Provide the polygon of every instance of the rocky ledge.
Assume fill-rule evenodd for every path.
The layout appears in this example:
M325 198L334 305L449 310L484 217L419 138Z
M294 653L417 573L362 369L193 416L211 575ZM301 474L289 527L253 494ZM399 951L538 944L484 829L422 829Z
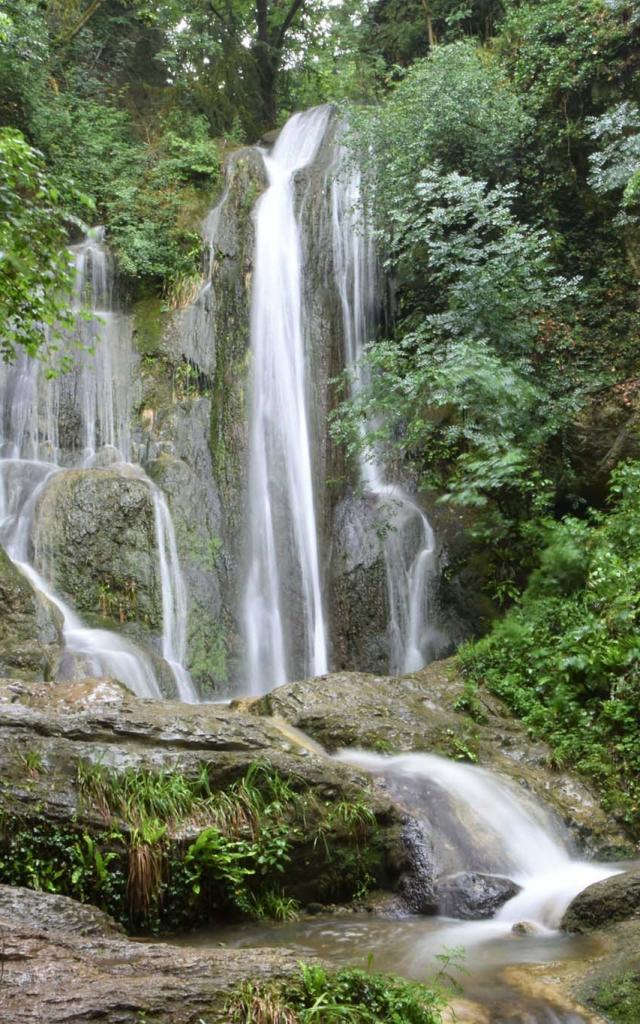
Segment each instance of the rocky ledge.
M205 1019L208 1024L230 1020L225 1007L233 991L245 981L282 980L297 973L297 955L287 950L263 949L229 949L193 950L161 943L152 944L128 940L108 916L67 898L0 886L0 1020L17 1024L88 1024L99 1019L114 1024L140 1024L143 1020L159 1024L194 1024Z
M254 714L277 716L303 731L330 752L353 747L385 753L425 752L482 765L519 783L554 809L575 838L581 850L604 859L632 855L633 849L625 835L602 810L594 793L587 785L569 772L555 770L550 749L542 742L533 742L501 701L484 690L479 693L473 709L468 709L464 684L456 670L455 659L432 663L421 671L397 679L354 672L343 672L284 685L248 707Z

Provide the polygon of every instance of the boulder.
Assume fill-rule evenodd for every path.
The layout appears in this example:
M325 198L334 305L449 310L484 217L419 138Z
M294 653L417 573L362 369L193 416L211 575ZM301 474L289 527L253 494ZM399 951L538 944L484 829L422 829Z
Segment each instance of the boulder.
M445 916L466 920L479 920L493 917L498 910L510 899L521 891L521 886L505 877L472 872L462 872L439 878L436 883L435 890L439 913Z
M162 627L162 610L153 501L149 484L141 477L118 468L65 471L54 475L46 487L38 503L34 531L34 564L55 590L67 599L80 613L91 614L121 626L128 622L138 623L157 633Z
M437 912L438 902L434 889L434 865L432 844L426 828L423 824L414 820L408 820L403 830L403 839L407 854L408 868L400 878L399 891L407 908L413 913L429 915Z
M13 927L18 927L46 932L63 932L68 935L103 938L107 937L124 936L124 929L106 913L93 906L82 904L68 897L51 893L37 892L27 888L0 885L0 918L10 919Z
M47 598L36 590L0 547L0 641L0 675L34 679L52 678L62 649L62 616Z
M567 909L561 923L561 928L567 932L582 933L587 932L619 922L640 917L640 869L633 870L614 875L589 886L576 896Z

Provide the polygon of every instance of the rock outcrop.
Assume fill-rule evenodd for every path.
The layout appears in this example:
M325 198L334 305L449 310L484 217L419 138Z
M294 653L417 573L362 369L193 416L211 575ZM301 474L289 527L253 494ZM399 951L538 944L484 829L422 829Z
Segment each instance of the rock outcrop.
M628 841L601 809L595 796L584 783L568 772L553 770L551 752L545 744L531 741L522 725L514 719L499 699L482 690L472 719L465 711L465 686L456 671L454 660L433 663L419 672L399 678L344 671L316 679L285 684L251 706L254 713L279 715L332 752L351 746L382 753L427 752L484 765L520 783L553 808L584 849L604 858L632 852Z
M141 1024L142 1020L160 1024L222 1024L230 1019L225 1007L233 991L246 981L280 981L298 973L298 955L285 949L228 949L194 950L158 943L133 942L118 934L108 919L97 926L101 915L93 908L60 906L57 914L51 915L51 898L38 892L29 894L30 914L21 911L21 891L11 897L3 886L0 890L0 928L2 971L0 990L0 1019L8 1024L89 1024L99 1019L107 1024ZM84 917L94 922L94 929L81 925Z
M437 880L435 891L439 912L443 915L465 920L479 920L493 917L498 910L521 890L520 886L508 878L474 872L459 872L459 873L442 877Z
M413 870L401 835L407 816L383 789L357 771L297 746L272 723L221 705L185 705L167 701L141 701L116 682L101 679L61 684L30 684L11 680L0 682L0 797L3 813L0 823L0 880L14 884L56 885L65 892L83 897L82 884L70 881L74 873L86 880L89 896L105 882L100 873L108 866L119 886L119 915L126 917L125 881L132 871L128 850L143 822L111 811L103 799L82 787L91 769L136 779L149 772L194 780L206 775L208 788L219 792L242 778L257 762L281 777L295 792L312 794L319 832L292 820L288 828L289 855L285 874L276 876L277 884L302 903L351 898L363 870L377 886L394 888L401 874ZM190 844L211 821L173 820L169 813L163 840L163 859L179 873ZM220 905L197 900L193 915L200 921ZM189 908L179 901L174 910L182 924L189 924ZM335 806L354 810L355 818L331 812ZM163 920L171 918L170 900L162 906ZM136 841L150 847L144 836Z
M37 680L53 678L62 647L62 617L50 601L32 587L29 581L11 561L1 546L0 549L0 675Z
M81 613L98 616L119 625L129 622L138 623L156 633L162 629L162 612L153 503L148 482L136 475L112 468L67 471L53 475L38 502L34 532L34 563L53 588Z

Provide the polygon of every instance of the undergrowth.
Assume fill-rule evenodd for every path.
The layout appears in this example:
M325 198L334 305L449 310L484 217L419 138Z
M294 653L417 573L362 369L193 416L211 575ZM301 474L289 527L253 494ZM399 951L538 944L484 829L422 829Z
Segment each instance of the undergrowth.
M468 682L467 699L473 702L473 687L483 685L501 697L535 735L549 741L558 767L572 767L597 786L606 808L620 817L632 833L640 835L640 638L640 463L634 461L616 470L612 478L612 504L609 512L593 514L589 522L571 518L549 525L549 542L520 602L479 642L467 645L459 652L459 663Z
M312 862L317 896L350 898L363 895L379 869L376 818L364 800L324 802L299 779L286 779L265 763L255 762L242 777L221 790L213 787L211 766L203 763L193 776L141 767L117 771L102 764L79 761L76 768L79 819L102 821L102 828L90 830L79 822L62 827L42 819L36 827L18 815L5 814L0 821L0 881L60 893L97 904L133 929L156 930L192 924L219 915L286 920L295 917L300 906L290 888L304 880L305 870Z
M319 965L300 964L300 976L279 987L262 983L250 982L241 987L227 1005L229 1020L235 1024L327 1024L333 1022L360 1024L442 1024L442 1010L447 1006L447 999L437 986L432 988L389 975L375 974L349 967L332 973Z

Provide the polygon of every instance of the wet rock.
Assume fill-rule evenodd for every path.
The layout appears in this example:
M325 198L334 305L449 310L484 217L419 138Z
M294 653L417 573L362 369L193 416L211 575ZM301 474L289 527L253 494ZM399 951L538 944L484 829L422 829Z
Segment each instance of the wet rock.
M49 1024L90 1024L98 1019L106 1024L141 1024L142 1020L160 1024L216 1024L230 1020L225 1005L234 989L249 980L263 981L283 980L298 973L298 955L290 951L262 948L258 950L230 949L193 950L159 943L149 944L118 938L31 928L3 908L0 912L0 933L2 937L2 985L0 993L1 1020L17 1024L34 1024L45 1020Z
M480 920L490 918L510 899L521 891L521 886L505 877L472 872L461 872L456 874L442 877L436 881L435 894L439 912L443 915L465 920Z
M533 923L526 921L518 922L512 926L511 933L518 936L534 935L541 929Z
M425 827L417 821L410 819L403 828L403 840L407 854L408 868L400 878L399 891L407 907L412 913L427 915L437 913L438 901L434 888L434 868L432 843Z
M465 697L464 683L457 672L455 659L433 663L416 673L397 678L347 671L284 685L252 704L253 713L279 715L332 752L351 746L382 753L427 752L481 764L515 781L550 806L579 842L581 848L605 860L632 854L632 848L624 833L604 814L593 792L570 772L554 770L551 751L544 743L531 741L526 731L500 700L484 690L479 692L473 719L459 708Z
M0 547L0 675L36 679L52 678L63 647L62 634L62 617L50 601L32 587L30 583Z
M388 601L386 571L380 522L376 514L375 500L370 496L347 495L338 505L335 511L331 542L330 585L331 635L333 639L333 659L338 668L347 668L358 665L370 671L384 673L389 663L387 631L388 617Z
M64 932L72 935L103 937L124 936L124 929L108 915L92 905L85 905L67 897L50 893L38 892L25 888L0 885L0 918L10 919L13 925L49 932Z
M156 632L161 630L162 612L153 503L149 486L144 479L113 469L70 470L53 476L38 503L34 532L34 563L55 589L80 612L97 615L118 625L130 622L138 623Z
M567 909L561 923L561 928L566 931L577 933L586 932L618 922L640 917L640 869L636 869L615 875L590 885L575 897Z

